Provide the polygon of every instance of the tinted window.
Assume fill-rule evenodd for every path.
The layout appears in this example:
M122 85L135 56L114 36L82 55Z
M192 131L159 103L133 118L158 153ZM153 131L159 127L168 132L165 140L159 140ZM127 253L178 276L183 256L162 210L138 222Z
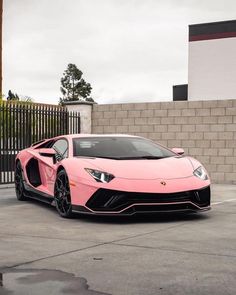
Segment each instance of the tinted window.
M53 148L57 151L55 152L57 152L64 157L67 157L68 155L68 142L64 139L59 139L61 140L57 140L52 147Z
M95 157L107 158L122 159L132 159L153 158L161 158L173 156L177 156L173 152L150 141L145 139L132 137L90 137L86 138L77 138L73 139L74 156Z

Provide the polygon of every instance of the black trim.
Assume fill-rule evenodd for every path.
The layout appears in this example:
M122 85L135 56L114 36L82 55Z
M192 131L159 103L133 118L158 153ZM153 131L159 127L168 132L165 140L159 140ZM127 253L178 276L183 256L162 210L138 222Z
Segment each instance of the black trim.
M71 210L75 213L83 214L87 215L106 216L129 216L143 214L148 214L175 213L192 213L209 211L211 208L210 206L199 209L192 204L190 203L186 203L184 204L179 204L174 207L172 206L174 205L166 205L161 208L160 209L160 205L153 206L146 206L138 205L131 207L126 210L125 210L120 213L114 212L110 212L98 211L94 212L87 209L86 207L77 205L73 205Z
M52 204L54 200L54 197L50 195L40 191L32 187L25 183L24 182L25 193L28 198L30 198L38 200L48 204Z
M85 207L80 205L72 205L72 210L73 212L86 213L91 213L89 214L93 213Z
M38 145L34 147L35 150L43 148L52 148L50 147L54 144L55 140L56 139L47 139L49 140L44 140L43 143Z
M106 211L117 212L124 210L129 210L130 207L135 207L137 203L139 207L142 206L144 207L142 208L155 207L155 211L157 209L162 211L166 206L171 207L174 211L175 206L179 205L175 203L180 203L181 207L186 206L181 204L181 203L185 202L192 203L201 208L208 207L210 204L210 186L201 189L189 191L185 191L174 193L146 193L134 192L120 191L105 189L101 188L96 191L87 202L85 206L93 211L106 212Z
M45 142L45 139L38 141L33 143L31 146L32 147L33 147L41 143Z
M195 36L200 35L213 34L231 32L236 32L236 20L232 20L228 21L223 21L217 22L205 23L189 25L189 36Z
M173 85L173 101L187 101L188 99L188 84L183 84L179 85Z

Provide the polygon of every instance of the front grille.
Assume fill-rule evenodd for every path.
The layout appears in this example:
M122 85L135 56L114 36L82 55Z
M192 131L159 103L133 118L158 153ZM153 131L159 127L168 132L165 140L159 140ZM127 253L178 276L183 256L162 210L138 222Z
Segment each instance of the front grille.
M166 194L152 193L141 193L131 192L119 191L104 189L100 189L96 191L86 204L87 207L95 211L114 211L114 212L122 210L131 205L136 204L146 204L150 203L155 204L169 203L184 202L192 202L201 207L209 206L210 202L210 186L201 190L175 193Z

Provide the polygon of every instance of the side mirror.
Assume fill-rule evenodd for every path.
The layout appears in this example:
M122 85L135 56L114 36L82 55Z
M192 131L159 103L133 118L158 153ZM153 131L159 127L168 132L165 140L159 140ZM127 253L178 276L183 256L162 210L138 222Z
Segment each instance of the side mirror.
M183 155L184 153L184 149L180 148L172 148L172 151L175 153L179 155Z
M54 158L56 154L56 151L52 148L43 148L39 149L39 154L42 156L46 157L50 157Z

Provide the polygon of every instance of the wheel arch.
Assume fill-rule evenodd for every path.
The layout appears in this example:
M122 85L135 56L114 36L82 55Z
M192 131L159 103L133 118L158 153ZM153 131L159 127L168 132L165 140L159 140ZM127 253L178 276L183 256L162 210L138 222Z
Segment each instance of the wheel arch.
M18 156L15 160L15 170L18 163L21 165L21 166L23 178L24 181L26 181L26 176L24 175L26 175L22 161Z
M55 192L55 185L57 176L59 172L64 170L67 175L68 179L69 177L65 167L61 164L60 164L57 169L56 172L56 176L54 186L54 194Z
M57 169L56 175L57 174L61 171L63 170L67 173L67 172L64 166L63 165L59 165L59 167ZM69 174L67 174L67 175L68 175Z
M55 189L57 176L59 172L63 170L66 171L64 167L65 166L63 166L60 164L57 169L56 172L55 176L54 189L54 195L55 193Z
M70 184L68 175L66 170L64 166L60 164L57 169L56 174L57 175L55 181L54 185L54 189L55 203L57 210L62 217L69 218L73 216L72 209L72 201L70 189ZM66 208L70 211L66 212L64 211L66 210L61 211L61 206L65 206L62 204L65 202L58 201L63 198L65 197L59 195L62 193L60 193L61 189L59 192L59 194L56 198L56 185L58 177L60 172L61 172L63 173L61 174L66 174L67 178L67 184L64 184L64 189L68 184L69 188L69 192L67 188L66 190L67 198L69 198L70 205L70 208ZM63 170L65 172L62 172Z

